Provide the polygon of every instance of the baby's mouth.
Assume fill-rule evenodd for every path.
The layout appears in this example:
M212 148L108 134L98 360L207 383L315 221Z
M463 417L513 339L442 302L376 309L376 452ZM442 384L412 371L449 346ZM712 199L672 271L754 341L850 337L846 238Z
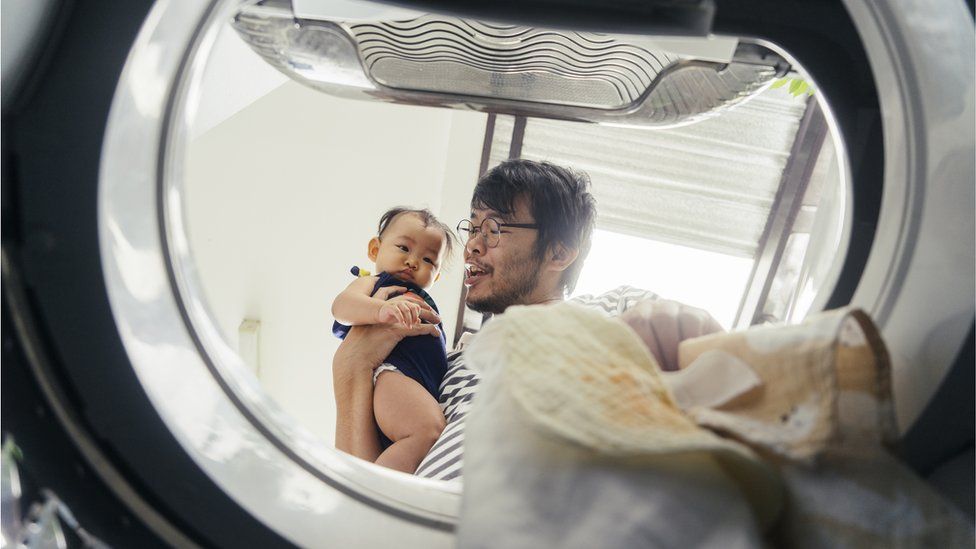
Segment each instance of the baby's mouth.
M408 270L403 270L392 273L393 277L400 281L409 282L413 282L414 280L413 274Z

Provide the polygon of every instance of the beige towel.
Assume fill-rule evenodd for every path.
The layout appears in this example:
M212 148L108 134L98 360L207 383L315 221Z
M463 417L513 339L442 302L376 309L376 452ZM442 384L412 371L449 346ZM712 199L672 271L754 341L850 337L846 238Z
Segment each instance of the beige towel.
M679 348L679 364L683 370L707 359L718 370L732 364L748 366L758 378L756 388L713 406L706 402L689 404L684 411L700 425L735 438L762 452L768 452L783 458L803 460L814 459L830 446L876 446L893 442L897 434L891 398L888 356L878 332L866 314L859 310L841 309L814 316L802 324L789 326L766 326L730 334L717 334L683 342Z
M705 452L714 455L739 483L762 526L768 526L778 514L783 502L782 484L775 470L744 445L701 428L679 408L655 361L637 335L620 320L606 317L594 310L568 303L544 307L512 307L501 317L488 324L471 344L467 356L469 365L500 377L500 381L516 403L524 409L526 417L540 429L606 455L624 458L647 457Z

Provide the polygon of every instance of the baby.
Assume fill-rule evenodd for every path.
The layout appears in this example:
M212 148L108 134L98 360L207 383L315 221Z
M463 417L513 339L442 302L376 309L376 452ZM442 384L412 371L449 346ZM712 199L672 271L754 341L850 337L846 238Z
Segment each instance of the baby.
M451 254L455 238L451 228L437 220L428 209L393 208L380 218L377 235L368 242L368 258L375 263L377 276L359 276L333 302L332 313L336 320L332 330L337 337L345 338L350 326L372 324L399 324L410 327L420 324L422 316L438 321L436 305L426 291L439 277L443 259ZM385 437L382 444L385 448L374 463L412 474L444 429L445 419L438 403L440 384L447 370L446 343L442 328L439 324L440 338L424 335L404 338L375 372L373 405L376 422Z

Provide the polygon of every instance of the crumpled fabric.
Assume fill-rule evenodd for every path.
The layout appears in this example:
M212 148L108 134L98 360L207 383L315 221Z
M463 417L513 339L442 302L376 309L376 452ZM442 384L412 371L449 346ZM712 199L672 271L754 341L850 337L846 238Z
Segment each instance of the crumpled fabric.
M697 424L736 439L760 450L788 460L810 461L831 447L876 447L893 443L897 436L890 384L890 367L887 352L878 332L866 314L859 310L840 309L816 315L799 325L762 326L731 334L715 334L683 342L679 348L679 371L689 370L706 361L716 370L744 364L758 379L755 387L715 406L688 403L684 410Z
M865 314L841 309L799 326L773 327L701 338L681 344L679 373L662 372L640 340L624 323L570 303L542 307L512 307L482 330L467 351L468 364L483 374L482 387L468 418L465 448L466 477L458 533L459 547L737 547L753 547L764 543L800 547L929 546L932 542L973 540L970 524L882 450L895 436L887 359L881 339ZM878 483L878 470L894 476L886 483ZM877 528L887 520L899 528ZM838 513L837 509L858 509L860 513Z

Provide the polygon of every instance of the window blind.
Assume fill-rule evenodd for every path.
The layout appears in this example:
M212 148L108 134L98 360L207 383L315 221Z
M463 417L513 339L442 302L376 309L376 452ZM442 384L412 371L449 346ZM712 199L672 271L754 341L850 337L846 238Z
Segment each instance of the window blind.
M684 127L661 130L623 128L532 118L526 123L521 158L544 160L585 171L591 178L598 205L598 228L741 257L754 257L806 104L781 89L766 91L716 117ZM489 167L507 158L512 137L513 116L498 116L496 122Z

